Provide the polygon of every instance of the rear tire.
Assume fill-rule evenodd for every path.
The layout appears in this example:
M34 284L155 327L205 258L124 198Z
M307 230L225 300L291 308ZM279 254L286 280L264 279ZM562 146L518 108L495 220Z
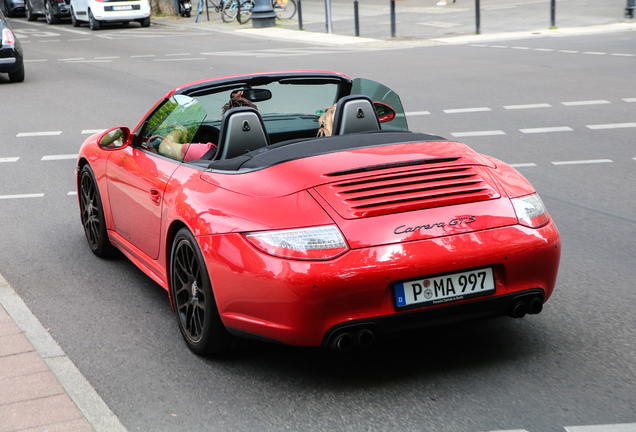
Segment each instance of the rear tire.
M151 22L150 16L139 21L142 28L145 28L150 26Z
M50 4L51 3L47 0L45 2L45 17L46 21L49 25L54 24L60 24L60 17L52 13Z
M242 344L242 339L232 336L227 330L221 320L217 307L205 262L194 237L187 228L183 228L177 232L172 245L170 275L171 273L171 293L178 324L184 339L189 348L197 355L206 356L222 353L233 349Z
M240 5L237 16L237 19L240 24L246 24L251 19L252 11L254 7L254 0L244 0Z
M9 75L10 82L16 83L19 82L23 82L25 78L25 72L24 65L22 65L21 69L17 71L13 72L10 72Z
M96 20L93 15L91 10L88 11L89 17L89 26L92 31L95 31L100 30L101 26L101 25L100 21Z
M25 13L27 21L37 21L38 17L38 16L31 11L28 0L27 0L25 6Z
M115 249L110 242L108 236L100 193L92 170L87 163L82 169L80 174L79 195L81 218L82 223L89 246L92 252L99 257L107 257L113 254Z

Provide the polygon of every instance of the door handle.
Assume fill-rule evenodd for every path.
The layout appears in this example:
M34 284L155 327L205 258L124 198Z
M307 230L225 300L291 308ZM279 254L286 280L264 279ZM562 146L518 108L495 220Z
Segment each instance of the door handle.
M159 191L154 189L151 189L149 193L151 201L156 205L160 205L161 200L161 196Z

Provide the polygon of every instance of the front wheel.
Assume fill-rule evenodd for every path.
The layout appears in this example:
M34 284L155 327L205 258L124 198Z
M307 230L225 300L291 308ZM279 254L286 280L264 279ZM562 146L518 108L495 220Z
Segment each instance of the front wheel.
M49 24L59 24L60 22L60 18L52 12L50 4L48 0L46 1L45 2L45 14L46 22Z
M106 257L112 255L114 249L108 237L100 193L93 172L88 164L82 168L80 175L79 194L81 217L82 223L89 246L92 252L99 257Z
M252 13L254 6L254 0L245 0L240 4L237 16L237 19L240 24L246 24L251 18Z
M273 0L272 4L274 11L276 14L278 19L283 20L287 20L291 19L295 16L297 7L295 0Z
M222 10L222 17L223 21L227 23L233 21L237 16L239 8L239 0L229 0L224 3Z
M25 12L27 21L36 21L38 18L38 16L32 12L28 0L25 3Z
M80 24L79 20L76 19L75 12L73 8L71 8L71 13L70 11L71 18L71 22L73 27L79 27L80 25Z
M206 356L231 350L240 344L241 340L231 335L224 326L219 315L214 297L210 280L204 260L195 238L187 228L182 228L176 235L172 245L171 258L171 291L173 303L181 333L188 347L196 354Z

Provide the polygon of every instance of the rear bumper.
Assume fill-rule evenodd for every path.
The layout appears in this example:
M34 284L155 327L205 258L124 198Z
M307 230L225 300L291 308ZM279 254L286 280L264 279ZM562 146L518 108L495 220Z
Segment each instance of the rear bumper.
M331 334L345 326L367 322L373 324L380 336L443 323L483 318L505 314L513 297L523 292L539 293L543 303L549 298L554 288L560 259L560 239L556 227L551 223L536 230L517 225L439 238L352 250L332 261L320 262L291 261L266 255L256 250L239 234L198 237L204 255L221 317L226 327L292 345L317 346L325 344ZM497 292L480 297L462 300L449 304L423 307L406 311L397 311L394 306L393 283L402 280L484 266L493 267Z
M0 49L0 72L6 73L19 71L23 66L23 61L22 57L18 54L16 50L12 49Z

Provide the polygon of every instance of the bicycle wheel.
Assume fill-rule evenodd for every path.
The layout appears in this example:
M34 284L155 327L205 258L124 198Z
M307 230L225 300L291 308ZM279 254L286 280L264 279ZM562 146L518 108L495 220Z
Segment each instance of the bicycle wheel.
M236 18L238 13L239 7L239 0L229 0L224 3L222 10L222 17L223 21L227 23L230 22Z
M291 19L295 16L297 7L295 0L272 0L272 5L276 14L278 19L287 20Z
M245 0L240 4L237 19L240 24L245 24L251 19L252 11L254 7L254 0Z

